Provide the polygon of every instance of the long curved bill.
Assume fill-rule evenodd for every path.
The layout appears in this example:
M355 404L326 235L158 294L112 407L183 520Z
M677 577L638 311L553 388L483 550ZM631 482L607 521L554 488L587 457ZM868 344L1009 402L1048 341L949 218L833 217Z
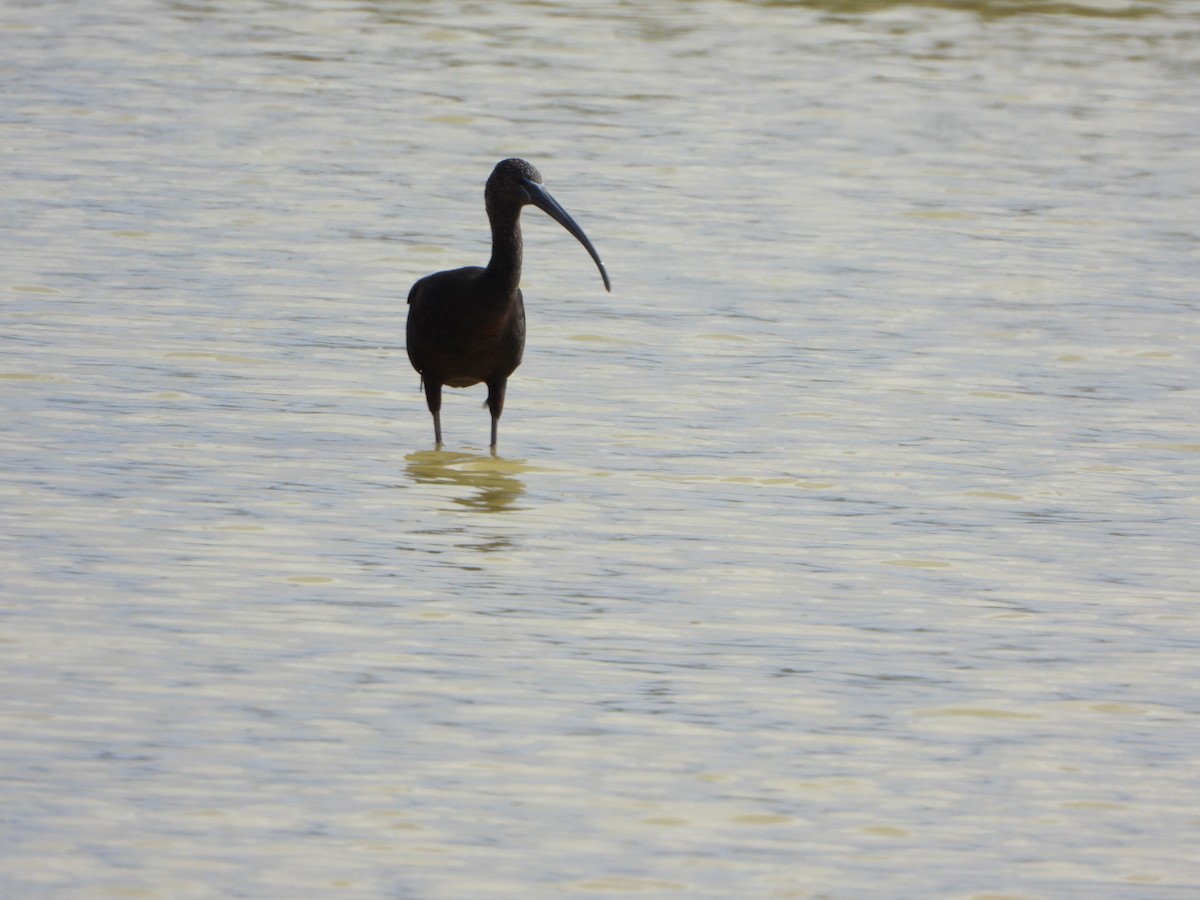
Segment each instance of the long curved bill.
M611 285L606 269L597 252L583 230L557 201L539 183L526 179L525 184L531 203L548 214L577 239L586 249L596 264L602 277L607 292L611 292Z

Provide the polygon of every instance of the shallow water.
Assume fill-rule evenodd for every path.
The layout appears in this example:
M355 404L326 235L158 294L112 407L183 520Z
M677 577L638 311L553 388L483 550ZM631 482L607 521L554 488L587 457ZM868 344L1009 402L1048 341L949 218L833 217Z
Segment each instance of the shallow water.
M0 14L4 45L0 491L0 764L4 801L0 894L15 897L1188 897L1200 892L1196 547L1200 534L1198 261L1200 14L1191 3L736 3L638 4L178 3L120 0L95 7L16 5ZM441 452L403 349L404 295L417 276L487 259L481 185L498 158L527 156L605 256L616 290L607 296L584 250L536 209L524 214L529 343L491 456L482 388L447 393Z

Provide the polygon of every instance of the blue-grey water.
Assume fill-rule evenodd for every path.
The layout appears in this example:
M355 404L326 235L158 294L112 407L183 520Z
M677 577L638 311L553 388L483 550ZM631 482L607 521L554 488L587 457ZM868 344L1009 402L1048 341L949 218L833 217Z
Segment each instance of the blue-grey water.
M0 11L0 896L16 898L1054 898L1200 897L1200 49L1200 6L1188 0L481 3L316 0L12 2ZM499 158L529 158L603 254L615 286L608 296L583 248L535 208L524 213L529 350L513 380L493 457L481 387L447 394L441 451L404 349L405 295L417 277L488 258L482 184Z

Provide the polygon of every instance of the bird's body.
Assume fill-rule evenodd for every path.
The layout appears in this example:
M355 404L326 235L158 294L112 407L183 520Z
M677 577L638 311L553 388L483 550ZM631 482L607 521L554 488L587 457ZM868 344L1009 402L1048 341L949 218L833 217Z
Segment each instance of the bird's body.
M503 409L507 379L521 362L525 340L525 314L520 287L522 245L519 218L522 206L532 203L547 212L575 236L592 255L609 290L608 276L590 241L574 221L541 186L541 174L524 160L510 159L499 162L488 181L484 196L492 232L492 254L487 267L467 267L432 274L415 282L408 296L407 351L414 368L421 374L422 384L434 423L436 444L442 444L440 416L442 386L464 388L482 382L488 386L487 405L491 414L491 447L496 447L498 422Z

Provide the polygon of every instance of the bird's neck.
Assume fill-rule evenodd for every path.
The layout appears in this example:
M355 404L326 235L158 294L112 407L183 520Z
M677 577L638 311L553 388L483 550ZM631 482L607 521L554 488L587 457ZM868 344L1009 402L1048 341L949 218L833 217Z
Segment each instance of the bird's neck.
M487 268L488 278L498 285L506 289L506 293L514 293L519 285L521 274L523 245L519 222L520 209L514 211L504 210L489 210L492 235L492 252Z

